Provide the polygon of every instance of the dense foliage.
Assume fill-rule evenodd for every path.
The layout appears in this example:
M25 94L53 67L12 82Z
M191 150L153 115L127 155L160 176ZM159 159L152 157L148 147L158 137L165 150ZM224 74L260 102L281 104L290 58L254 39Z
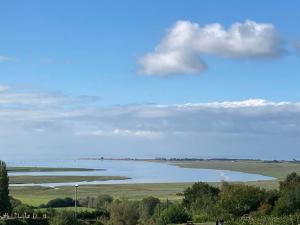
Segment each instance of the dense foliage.
M5 162L4 162L0 160L0 214L11 212L11 205L9 195L9 191L8 187L9 183L9 178L8 176Z
M45 205L41 205L40 208L49 208L66 207L70 207L74 206L75 202L72 198L57 198L52 200L51 200Z
M82 206L90 208L93 208L100 209L107 206L107 205L113 201L113 198L109 195L104 194L96 197L90 197L80 198L79 201L79 205Z
M177 204L172 204L171 206L163 210L161 214L158 219L158 224L164 225L171 224L179 224L184 223L190 220L191 218L189 214L185 208L181 205Z
M279 217L271 216L254 217L250 218L240 218L235 220L229 221L225 224L230 225L296 225L300 224L300 215L298 214L294 214L296 215L282 216Z

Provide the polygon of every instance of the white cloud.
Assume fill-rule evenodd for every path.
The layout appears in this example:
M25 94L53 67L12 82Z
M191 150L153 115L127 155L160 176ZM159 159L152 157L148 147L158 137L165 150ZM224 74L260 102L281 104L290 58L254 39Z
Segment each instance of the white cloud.
M293 157L298 154L300 142L300 102L277 102L260 99L252 99L241 101L232 101L169 105L130 105L103 107L90 102L96 97L74 97L44 92L23 91L1 85L0 97L0 154L6 153L3 149L16 152L25 151L33 154L49 152L55 155L65 153L80 154L84 156L92 154L102 154L123 156L150 155L154 157L158 155L195 156L200 157L204 156L219 157L223 156L250 157Z
M0 63L6 62L10 62L15 61L15 58L7 56L0 55Z
M71 106L77 106L82 104L86 105L88 102L91 103L96 102L100 100L100 98L96 96L83 96L75 97L64 95L60 93L54 93L39 91L16 91L5 85L0 85L0 105L19 107L32 107L36 108L41 107L55 107L62 106L66 107Z
M271 57L276 57L282 53L281 44L274 25L266 23L257 23L253 21L247 20L243 23L233 23L227 30L220 24L209 24L202 27L199 24L188 21L179 21L168 31L166 35L155 49L154 52L149 53L139 59L140 68L140 72L149 75L187 74L199 73L206 69L206 64L201 58L201 54L210 54L223 57L244 58Z
M3 92L8 90L9 88L9 86L4 85L0 85L0 92Z
M116 129L112 130L101 130L87 131L83 131L75 133L76 135L83 136L94 136L107 137L114 136L140 138L148 138L152 139L153 138L157 138L161 137L162 134L160 132L156 132L144 130L138 130L120 129Z
M206 69L206 64L195 54L187 51L173 50L171 51L150 53L140 59L139 62L142 67L141 72L148 75L152 75L154 74L158 75L179 74L183 74L187 73L189 74L201 72Z

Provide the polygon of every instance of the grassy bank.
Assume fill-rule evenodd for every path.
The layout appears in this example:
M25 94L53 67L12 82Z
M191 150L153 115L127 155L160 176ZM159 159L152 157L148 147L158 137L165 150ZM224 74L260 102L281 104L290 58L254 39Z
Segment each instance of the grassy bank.
M8 172L76 172L93 171L102 171L105 169L97 169L79 168L60 168L42 167L9 167L7 168Z
M50 183L54 183L75 182L79 182L88 181L86 182L95 181L99 181L116 180L120 180L129 179L129 178L122 176L11 176L10 179L10 184L29 184Z
M192 168L211 169L228 170L242 172L257 174L274 177L281 180L285 178L289 174L293 172L300 173L300 163L284 162L271 162L257 161L239 160L231 161L223 160L225 161L217 160L206 160L204 161L166 161L173 165L179 166L185 168ZM156 161L159 162L161 161Z

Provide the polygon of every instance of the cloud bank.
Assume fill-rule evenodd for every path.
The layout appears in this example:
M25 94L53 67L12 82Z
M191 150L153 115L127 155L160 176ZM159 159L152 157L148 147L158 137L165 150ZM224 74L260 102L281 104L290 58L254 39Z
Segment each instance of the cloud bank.
M9 155L15 157L19 154L24 155L51 155L55 157L61 155L69 157L96 156L103 155L112 156L153 157L157 156L236 157L277 158L295 158L299 155L300 133L300 102L276 102L259 99L252 99L241 101L215 102L192 104L162 105L129 105L104 107L99 105L99 99L95 97L82 96L78 97L67 96L57 93L20 91L6 86L0 86L0 151L2 156Z
M209 54L221 57L242 58L270 58L279 56L282 52L280 40L273 24L267 23L257 23L247 19L244 23L234 23L227 29L218 23L201 26L199 24L188 21L177 21L175 25L171 28L163 38L154 51L145 55L139 59L140 68L140 72L147 75L191 74L196 73L200 73L206 69L206 64L202 58L202 54Z

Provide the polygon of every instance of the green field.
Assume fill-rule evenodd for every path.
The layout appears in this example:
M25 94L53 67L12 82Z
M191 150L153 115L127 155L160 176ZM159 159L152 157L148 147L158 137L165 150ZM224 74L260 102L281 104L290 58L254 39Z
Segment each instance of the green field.
M188 187L192 185L192 183L165 183L161 184L131 184L99 185L83 185L78 188L78 197L97 196L103 194L107 194L112 196L115 198L125 198L131 200L140 200L145 197L150 196L157 197L164 200L168 198L170 200L179 200L183 197L179 195ZM16 198L27 204L35 206L39 206L41 204L46 203L50 200L55 198L74 197L74 187L69 187L65 186L63 187L52 188L40 187L11 187L10 190L11 195ZM257 182L246 182L246 184L263 187L270 188L278 188L278 181L259 181ZM209 183L215 186L220 185L220 183Z
M89 182L94 181L101 181L116 180L120 180L129 179L129 178L121 176L11 176L10 179L10 184L31 184L50 183L54 183L75 182L80 182L85 181Z
M60 168L42 167L9 167L7 168L8 172L75 172L92 171L102 171L105 169L97 169L79 168Z
M273 177L279 179L283 179L290 173L295 172L300 173L300 164L291 162L277 162L279 163L271 162L257 161L241 160L231 161L225 160L227 161L215 160L207 160L203 161L166 161L170 164L186 168L195 168L212 169L227 170L243 172L264 175Z

